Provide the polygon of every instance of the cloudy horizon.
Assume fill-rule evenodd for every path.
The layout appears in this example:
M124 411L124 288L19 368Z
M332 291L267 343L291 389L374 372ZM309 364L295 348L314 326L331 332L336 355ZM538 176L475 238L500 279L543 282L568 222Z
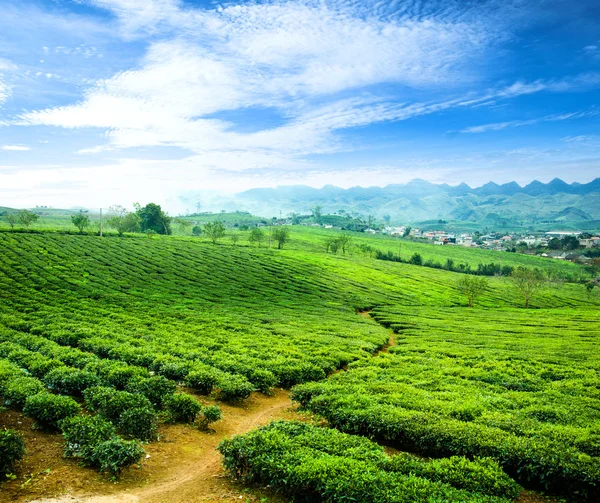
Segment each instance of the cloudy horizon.
M175 210L179 196L187 192L231 194L251 188L290 185L382 186L420 178L436 183L479 185L515 181L523 186L535 179L545 182L557 177L569 182L586 183L600 175L600 6L595 2L488 0L467 4L459 1L398 1L305 0L215 3L172 0L24 0L7 0L0 7L3 31L0 35L0 183L3 206L97 207L153 200Z

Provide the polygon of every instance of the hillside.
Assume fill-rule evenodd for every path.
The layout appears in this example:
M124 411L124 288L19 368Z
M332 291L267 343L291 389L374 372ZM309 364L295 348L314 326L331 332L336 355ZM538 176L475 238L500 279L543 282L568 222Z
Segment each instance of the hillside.
M544 433L559 439L549 454L544 443L531 455L560 456L566 451L582 458L581 465L567 465L557 478L580 490L590 490L580 476L595 450L592 426L597 397L590 393L571 395L573 389L595 389L597 378L590 373L595 335L588 323L596 318L600 300L577 283L545 288L531 301L535 310L527 311L507 278L489 277L489 287L477 300L477 309L468 309L455 283L466 275L427 267L383 261L360 255L327 255L320 245L324 229L299 229L288 249L275 250L225 242L215 245L204 239L168 237L105 237L51 233L0 233L0 367L0 394L11 408L0 413L0 421L27 434L25 466L32 466L41 441L58 453L63 442L57 433L29 436L31 421L20 413L29 398L18 394L12 383L50 391L50 396L73 396L85 416L111 419L110 411L85 392L102 383L102 393L116 394L119 400L134 400L130 393L153 398L152 409L144 412L160 420L158 441L151 436L143 446L152 458L124 471L124 486L145 501L183 501L204 493L206 473L193 467L207 461L196 452L196 445L215 447L217 443L272 419L308 419L285 409L291 406L285 390L298 385L292 396L345 432L355 433L346 407L335 420L328 404L363 402L373 408L386 386L395 396L386 406L386 421L413 409L423 411L422 394L426 389L437 405L452 393L465 395L438 412L445 421L476 408L479 428L496 428L492 412L501 406L514 450L528 437ZM288 437L290 425L278 430L257 430L247 440L274 435L290 447L289 456L275 455L281 464L257 467L266 478L295 469L302 488L314 483L305 478L323 463L330 465L328 484L336 484L341 498L351 489L340 487L349 458L381 481L394 475L394 494L402 494L415 481L405 474L416 469L413 459L386 457L375 443L339 433L311 433L301 443ZM485 453L497 460L471 465L472 450L456 446L442 451L446 465L422 465L417 479L422 492L441 501L511 502L521 489L500 470L501 457L496 450ZM71 482L60 490L80 494L82 489L111 494L117 487L94 480L91 468L74 468L78 459L53 458L51 473L37 479L34 493L18 489L26 478L6 483L12 500L25 501L28 495L46 496L75 472L87 479L82 487ZM217 405L226 417L214 425L214 440L207 441L201 432L169 424L169 401L174 389L207 407ZM483 366L496 365L506 382L534 382L540 394L518 394L532 391L489 386L453 378L452 389L443 388L439 375L465 372L464 366L475 369L480 358ZM568 406L581 410L576 423L564 415L564 403L557 412L562 426L553 427L527 416L539 406L545 415L554 405L546 397L548 388L569 396ZM435 367L438 374L406 380L401 386L410 403L397 400L397 384L379 371L381 357L392 366ZM486 253L414 244L444 260L444 253L461 253L464 260L488 262ZM545 268L555 263L541 258L505 254L507 262ZM526 369L507 364L516 357L509 348L522 346L535 359ZM474 470L473 485L439 478L457 468ZM186 490L178 496L163 484L167 477L181 477ZM515 475L526 486L539 488L540 472L533 469L526 478ZM358 236L379 247L396 246L394 239ZM165 456L177 457L180 471L167 471ZM147 496L145 476L158 482L157 491ZM346 446L350 456L331 457L326 453ZM120 436L132 438L120 421L112 417ZM365 432L369 432L376 414L368 420L357 415ZM143 387L155 382L167 387L158 394ZM564 365L568 365L556 379L542 376ZM416 453L427 452L426 446L401 446ZM474 395L487 397L479 409L472 403ZM556 341L563 339L569 352L556 351ZM488 341L488 334L505 329L504 334ZM503 482L491 489L489 476ZM69 381L65 376L86 377L84 381ZM267 458L258 456L247 463L262 463ZM515 425L527 418L522 434ZM458 437L448 440L450 446L462 443ZM399 334L390 340L389 325ZM317 398L314 386L323 391L323 399ZM352 397L340 392L345 388L354 390ZM349 384L341 388L336 383L345 378ZM589 355L577 363L572 356ZM21 402L10 402L12 396L21 396ZM375 319L362 312L371 308ZM289 493L290 487L284 484L280 492ZM377 490L367 481L368 492ZM261 416L256 407L266 407Z
M557 178L546 184L534 181L523 187L514 182L501 185L492 182L474 189L463 183L456 186L429 183L423 180L414 180L404 185L389 185L385 187L354 187L346 190L329 185L319 189L302 186L292 186L269 189L254 189L238 194L233 201L222 202L225 208L230 206L264 216L278 215L280 211L305 213L316 204L322 205L324 213L332 213L342 210L348 213L368 214L381 218L388 214L393 222L417 222L440 219L454 221L476 222L482 226L491 226L495 228L538 225L542 227L558 223L576 228L600 220L600 178L586 184L567 184Z

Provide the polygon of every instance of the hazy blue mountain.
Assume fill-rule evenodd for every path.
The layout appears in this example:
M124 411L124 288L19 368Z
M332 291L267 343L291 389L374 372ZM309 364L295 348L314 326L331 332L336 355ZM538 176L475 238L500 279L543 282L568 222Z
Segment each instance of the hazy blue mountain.
M305 186L286 186L274 188L254 189L238 194L228 205L266 217L293 212L307 214L314 205L322 205L324 213L343 212L352 214L371 215L381 218L389 214L393 222L417 222L436 219L485 223L489 225L500 224L529 225L539 223L575 224L600 220L600 178L585 184L575 183L569 184L557 178L548 183L543 183L536 180L522 187L514 181L500 185L493 182L474 188L464 183L454 186L435 184L417 178L405 184L395 184L384 187L355 187L344 189L330 185L317 189Z

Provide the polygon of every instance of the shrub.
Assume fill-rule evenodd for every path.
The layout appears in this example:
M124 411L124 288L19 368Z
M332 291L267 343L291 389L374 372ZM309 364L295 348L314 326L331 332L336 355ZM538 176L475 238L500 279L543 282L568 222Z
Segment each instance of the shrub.
M32 377L19 377L10 382L6 387L5 396L5 404L10 407L19 410L23 408L28 397L35 395L45 390L43 383L37 379Z
M106 405L109 399L116 391L112 388L104 386L94 386L96 387L91 387L85 390L83 394L84 396L86 407L89 411L94 412L98 412L103 409Z
M218 399L225 401L233 401L248 398L255 388L247 379L240 375L233 374L220 379L218 385L219 388Z
M278 378L271 372L267 370L258 368L260 369L254 369L246 376L250 382L255 385L258 390L264 393L268 393L272 387L274 387L278 382Z
M111 439L116 436L116 428L109 422L100 416L78 415L62 420L59 425L62 430L65 441L65 456L72 457L78 457L88 464L92 464L92 455L96 446L103 442Z
M204 429L207 429L210 424L219 420L222 418L222 412L220 407L212 405L213 406L206 406L202 407L202 417L199 422L199 426Z
M133 366L118 366L109 371L107 378L107 382L112 386L119 390L125 390L132 379L142 379L148 376L148 372L144 369Z
M55 395L46 392L42 392L27 398L23 412L27 416L33 418L42 427L48 429L58 429L61 420L74 416L80 413L81 409L80 405L74 400L68 396Z
M46 374L44 380L47 386L56 393L66 395L82 396L83 392L88 388L100 385L100 379L95 375L87 371L69 367L61 367L53 370Z
M0 360L0 397L4 396L6 389L6 387L13 379L26 376L26 373L15 365L5 360Z
M162 409L164 399L174 393L176 389L176 384L163 376L153 376L148 378L140 377L135 377L129 381L126 390L132 393L139 393L146 397L156 409Z
M150 441L156 439L158 430L158 418L156 413L152 409L145 407L126 410L121 415L118 423L118 427L121 434L127 437L134 438L144 441Z
M116 436L115 438L105 441L99 444L94 448L91 459L92 463L100 468L101 471L110 473L113 477L118 478L123 469L140 461L145 452L139 443L134 440L124 440Z
M56 359L48 358L41 356L43 355L36 354L35 357L29 360L26 366L32 376L42 380L46 374L55 369L65 366L64 363Z
M106 401L99 407L98 412L113 422L117 422L123 413L128 410L140 408L145 408L152 409L152 406L149 400L143 395L130 393L125 391L111 390L114 391L106 396Z
M15 463L22 459L25 453L25 445L22 436L14 430L5 429L0 431L0 475L4 475L12 472L14 467Z
M190 387L200 394L205 395L209 395L216 384L218 380L218 373L212 367L208 367L204 368L198 368L192 371L186 376L185 381L186 386Z
M198 414L202 410L202 406L196 399L189 395L180 393L181 394L174 394L164 400L164 404L165 408L168 413L170 420L177 422L193 422Z

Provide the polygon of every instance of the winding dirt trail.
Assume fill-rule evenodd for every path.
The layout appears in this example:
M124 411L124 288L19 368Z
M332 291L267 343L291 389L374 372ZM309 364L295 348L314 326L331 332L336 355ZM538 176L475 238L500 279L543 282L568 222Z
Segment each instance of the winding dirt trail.
M260 491L244 492L244 488L227 477L221 465L221 457L216 448L220 441L236 434L242 434L276 419L297 419L301 418L295 411L287 390L276 389L271 397L255 393L251 398L236 406L222 405L224 419L215 424L213 433L206 433L185 425L168 425L161 429L162 441L147 444L145 448L149 456L144 460L142 469L130 468L123 475L120 483L113 484L91 470L72 465L68 476L60 470L36 481L38 486L36 491L20 491L17 485L13 491L1 491L0 501L10 501L44 503L175 503L240 501L245 502L260 502ZM281 501L269 494L269 502ZM47 497L35 499L36 492ZM57 495L50 499L47 495Z

